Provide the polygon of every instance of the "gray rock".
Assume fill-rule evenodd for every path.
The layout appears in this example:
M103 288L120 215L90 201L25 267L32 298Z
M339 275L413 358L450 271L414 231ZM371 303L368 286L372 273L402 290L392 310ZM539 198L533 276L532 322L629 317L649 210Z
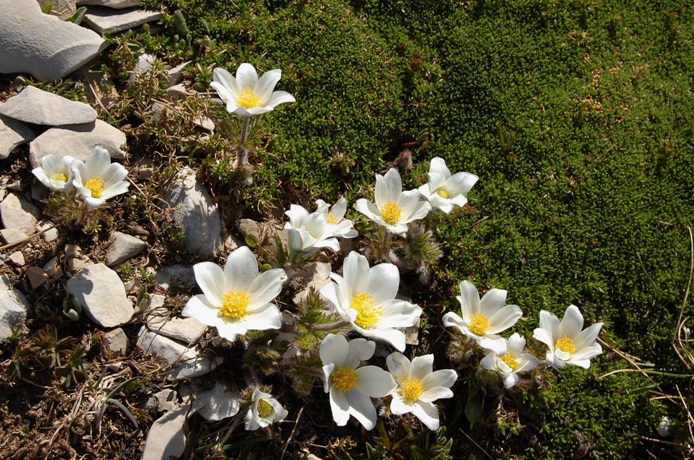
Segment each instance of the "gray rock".
M50 277L57 278L62 276L62 267L58 264L58 260L57 255L48 261L43 267L43 269Z
M147 353L155 355L171 366L175 366L169 373L167 378L176 380L201 376L207 374L217 367L224 360L220 357L217 357L213 360L203 356L199 356L196 350L189 348L170 339L149 330L144 326L139 330L137 344L140 349Z
M58 126L91 123L97 119L97 113L90 105L76 101L72 101L60 96L32 86L27 86L21 92L7 100L4 104L0 105L0 114L23 122L41 125Z
M0 159L4 159L8 157L17 146L31 141L36 137L33 131L22 123L16 120L0 115Z
M183 79L183 71L187 65L189 65L191 61L186 61L174 67L167 71L167 75L166 79L167 83L167 87L171 87L180 83Z
M113 240L106 254L106 264L111 267L118 265L134 257L146 249L147 243L137 238L127 234L119 232L113 232L112 235Z
M168 459L173 456L177 458L183 454L185 446L185 425L188 413L188 407L184 406L168 412L155 421L149 429L145 446L141 460L157 460Z
M48 154L54 154L61 158L66 155L70 155L79 160L84 161L90 156L96 146L100 146L106 149L113 159L125 159L125 152L120 148L126 144L126 137L124 133L107 123L97 119L94 123L82 124L51 128L42 134L30 143L29 159L33 167L40 166L42 157Z
M184 84L180 83L181 84L176 84L166 89L166 95L167 99L171 100L178 99L185 99L189 97L194 96L196 93L187 89ZM214 122L212 122L212 131L214 128Z
M103 334L102 338L105 351L108 353L117 353L125 355L127 352L129 342L127 336L124 331L120 328L116 328Z
M83 307L88 317L101 327L108 328L119 326L129 321L134 313L133 305L127 297L123 283L115 272L100 262L84 268L67 282L67 292L73 294Z
M18 230L14 229L0 229L0 235L4 243L9 244L13 244L24 240L28 237L26 234Z
M145 408L150 409L154 409L160 412L168 412L178 408L177 399L177 395L176 391L169 389L164 389L150 396L145 403Z
M11 336L12 330L18 327L24 323L26 319L27 311L29 304L25 297L18 291L13 288L8 278L3 275L0 279L0 342L4 341Z
M140 0L77 0L77 5L80 6L84 5L89 6L101 6L115 9L119 9L132 7L136 6L140 4Z
M46 282L49 278L48 274L44 270L40 268L35 266L31 266L26 269L26 275L31 285L32 289L36 289L37 288Z
M29 73L39 80L46 81L53 81L64 77L85 64L105 49L108 45L99 35L90 30L62 20L57 17L43 14L37 0L0 0L0 73Z
M237 414L240 409L240 402L237 392L228 388L222 382L216 382L212 389L204 392L197 393L193 405L193 409L197 409L197 413L204 417L207 421L219 421Z
M92 263L88 256L84 254L79 246L74 244L68 244L65 248L65 253L67 266L71 273L75 273L92 264Z
M47 221L43 221L45 222L40 222L37 226L37 231L41 231L45 230L43 237L46 242L50 242L54 241L58 238L59 234L58 230L53 223Z
M249 235L258 239L259 239L261 232L261 225L257 222L250 219L240 219L237 223L237 228L241 235L245 237L249 236Z
M20 251L16 251L8 256L8 260L18 267L23 267L25 264L25 259L23 253Z
M150 304L150 313L147 318L147 325L151 331L176 340L188 345L195 343L204 333L208 327L193 318L187 318L171 317L171 312L164 307L153 308L154 300L154 296L152 296L152 304Z
M3 224L6 229L13 229L21 232L27 235L33 234L37 224L39 213L38 209L34 205L12 193L10 193L0 204L0 215Z
M155 281L164 288L168 289L172 284L184 289L194 287L197 285L192 267L178 264L162 268L155 276Z
M197 182L194 171L186 167L178 176L166 195L165 199L173 209L173 216L176 223L183 229L187 253L196 254L205 259L217 255L223 246L221 217L216 205L205 188Z
M138 57L138 60L135 67L129 77L128 82L128 87L132 87L135 81L143 75L149 72L153 67L156 62L156 56L150 54L144 53Z
M50 14L58 17L63 20L67 19L75 13L76 9L75 0L37 0L42 9L48 5L51 5Z
M157 21L163 17L162 12L146 11L137 9L127 10L117 10L109 8L97 7L89 9L88 13L84 17L84 22L97 32L101 34L117 32L132 29L149 22Z
M313 262L306 265L303 270L292 277L293 278L300 277L304 278L304 283L301 284L306 287L294 296L293 300L295 304L300 305L306 300L311 290L315 291L317 293L320 289L331 281L330 275L331 273L331 264L324 262Z

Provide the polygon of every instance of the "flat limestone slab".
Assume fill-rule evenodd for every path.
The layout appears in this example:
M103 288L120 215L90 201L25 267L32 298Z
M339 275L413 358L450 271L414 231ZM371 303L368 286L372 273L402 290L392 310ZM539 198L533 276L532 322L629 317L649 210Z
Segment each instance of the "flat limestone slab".
M0 105L0 114L23 122L41 125L56 126L90 123L97 119L97 112L90 106L81 102L70 100L58 95L28 85L22 91L8 99L5 103Z
M35 137L33 131L21 122L4 116L0 114L0 159L4 159L8 157L13 150L20 145L32 141Z
M134 28L149 22L157 21L162 18L163 14L161 12L147 11L136 9L124 9L120 10L100 7L89 8L84 17L84 22L97 32L101 34L118 32Z

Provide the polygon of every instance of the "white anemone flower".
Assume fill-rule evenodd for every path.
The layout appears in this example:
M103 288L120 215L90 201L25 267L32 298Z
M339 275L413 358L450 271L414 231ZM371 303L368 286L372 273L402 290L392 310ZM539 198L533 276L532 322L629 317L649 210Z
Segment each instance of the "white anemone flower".
M505 306L507 291L499 289L492 289L485 294L481 300L475 286L467 281L462 281L460 285L461 296L456 297L461 304L462 319L458 314L452 312L446 313L442 319L445 327L455 327L468 337L474 340L482 347L493 351L502 356L506 354L506 340L498 334L513 326L522 315L521 309L516 305Z
M261 114L271 111L279 104L291 102L295 102L295 98L286 91L273 91L281 76L281 69L276 69L268 71L259 78L254 66L248 63L243 63L237 68L236 77L224 69L218 68L214 69L212 86L226 104L227 111L242 117Z
M281 421L286 417L288 413L276 399L270 394L262 391L257 388L253 392L250 407L245 417L245 426L246 430L253 431L259 428L264 428L277 421Z
M531 354L523 353L527 341L516 332L507 340L506 353L501 356L492 351L483 358L480 362L482 368L499 372L502 376L505 388L512 388L519 380L518 373L532 370L539 364L539 360Z
M375 366L370 365L359 367L360 362L371 358L375 350L375 343L362 338L354 339L348 342L343 335L328 334L322 341L319 348L319 354L323 365L324 391L329 394L330 405L334 421L339 426L345 426L352 415L368 430L372 430L375 426L378 415L371 399L385 397L397 386L391 374Z
M405 334L397 328L411 327L416 324L422 312L419 306L396 298L400 280L399 271L393 264L385 263L370 267L367 258L353 251L345 258L343 267L344 277L331 272L332 282L322 287L319 292L332 303L344 321L350 322L354 330L367 337L386 341L400 351L405 349Z
M283 282L288 278L283 269L271 269L259 275L257 260L249 248L244 246L239 248L230 254L223 269L213 262L201 262L193 266L196 281L203 293L190 298L182 312L182 316L195 318L202 323L216 328L220 337L233 341L237 335L244 334L249 330L258 330L279 329L281 325L281 315L279 309L271 302L281 291Z
M431 205L426 201L420 200L420 194L418 190L402 191L402 184L400 175L396 169L392 168L383 176L376 174L375 199L375 204L363 198L356 201L355 208L374 222L385 227L389 232L399 234L407 232L407 224L415 220L424 218L431 209Z
M315 212L311 213L301 206L292 204L289 210L284 213L290 218L284 228L289 231L289 245L290 249L296 252L310 251L313 248L328 248L334 251L339 251L340 247L339 243L333 234L333 230L327 223L327 215L322 213Z
M345 238L353 238L358 236L358 232L353 228L353 221L344 218L347 208L347 201L345 198L341 198L332 206L319 198L316 202L317 204L317 213L321 213L326 215L326 221L334 236Z
M454 205L462 207L467 203L466 195L472 187L478 180L478 176L467 172L459 172L452 175L442 158L436 157L430 161L430 169L428 174L429 182L423 185L418 189L421 194L431 205L433 209L439 209L448 214L452 210Z
M411 361L400 353L394 352L387 357L386 362L388 369L398 386L391 392L392 398L390 406L391 412L396 415L402 415L411 412L432 431L439 430L439 415L437 407L432 403L437 400L450 398L454 395L450 388L456 381L458 376L455 370L449 369L433 371L433 354L416 357Z
M118 163L111 163L110 155L106 149L97 146L84 163L78 160L73 161L70 166L73 176L73 185L77 189L78 194L89 208L99 207L107 200L117 195L126 193L130 185L125 179L128 173L127 169Z
M35 168L31 171L39 180L46 187L54 191L63 192L68 190L73 187L72 180L72 172L70 168L71 163L76 160L72 157L68 155L61 158L53 154L49 154L41 157L41 166Z
M533 335L535 339L546 344L549 348L546 354L546 360L554 367L558 369L564 368L568 364L576 365L586 369L590 367L590 359L602 353L602 347L595 341L604 323L596 323L583 330L584 319L576 306L570 305L566 310L561 323L556 316L544 310L540 311L540 328L536 328Z

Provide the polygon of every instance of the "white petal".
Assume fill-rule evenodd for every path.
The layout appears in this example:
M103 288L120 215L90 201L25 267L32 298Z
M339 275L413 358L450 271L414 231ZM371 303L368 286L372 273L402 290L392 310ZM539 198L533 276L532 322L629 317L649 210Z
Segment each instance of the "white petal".
M577 349L582 349L591 345L594 343L604 323L595 323L579 333L574 339L574 343Z
M560 323L558 317L544 310L541 310L539 324L540 322L540 328L545 330L548 334L550 339L553 347L555 339L562 337L557 335Z
M441 175L445 179L451 177L451 173L444 160L440 157L436 157L431 160L430 165L429 173L435 173Z
M482 298L480 302L480 313L489 318L493 316L498 311L504 307L508 291L500 289L490 289Z
M293 95L285 91L274 91L272 95L269 100L264 106L273 109L277 106L284 103L291 103L296 101Z
M507 345L508 351L514 358L518 358L522 352L526 344L526 340L523 336L522 338L518 333L514 333L509 337Z
M361 361L369 360L372 357L375 350L375 342L360 338L351 340L348 344L347 355L342 366L355 368L359 363Z
M459 172L452 176L446 181L445 186L448 191L450 196L466 196L472 187L478 180L478 176L465 172Z
M345 393L334 388L331 388L329 397L331 409L334 421L339 426L345 426L350 418L350 405L346 397Z
M196 281L206 297L208 302L217 308L222 305L224 296L229 289L227 288L224 273L220 267L214 263L210 262L203 262L195 264L193 268Z
M452 369L442 369L429 374L422 378L422 382L425 388L429 388L437 386L439 387L450 388L458 380L458 375L456 371Z
M237 70L236 75L236 79L238 86L239 90L242 91L247 87L253 89L258 80L256 69L251 64L247 63L242 63Z
M428 175L429 181L428 185L429 189L429 194L433 196L433 195L440 196L436 192L445 184L446 178L439 173L434 172L430 172Z
M420 396L419 400L423 402L431 402L435 401L439 399L446 399L451 398L455 395L449 388L441 386L435 386L428 389Z
M462 325L467 323L457 314L453 312L447 312L442 318L442 322L445 327L457 327L462 333Z
M219 310L209 303L204 295L197 295L190 298L181 312L181 315L185 317L190 317L194 318L201 323L210 326L215 326L219 321Z
M434 357L432 353L427 355L420 356L413 358L411 364L411 368L410 372L411 378L418 379L423 379L427 376L432 374L433 368L433 363Z
M386 364L389 371L397 383L402 383L406 379L410 377L410 367L411 365L410 360L401 353L397 352L392 352L386 359Z
M274 89L281 77L281 69L275 69L269 71L262 75L252 89L256 96L258 97L260 105L266 105L273 94Z
M428 428L433 431L438 430L439 426L439 417L438 410L435 405L429 402L418 402L414 404L411 412Z
M489 325L489 329L487 330L487 334L497 334L511 327L519 320L522 315L521 309L516 305L509 305L498 310L492 317L488 317Z
M353 416L368 430L372 430L375 426L377 416L375 408L370 398L366 395L356 390L353 390L344 394L349 405L349 413Z
M397 387L397 385L391 374L376 366L364 366L356 369L356 373L358 377L358 386L359 390L371 397L376 398L384 397Z
M227 259L224 269L224 274L226 278L226 289L231 290L248 290L251 285L258 275L258 267L256 258L247 246L242 246L231 253Z
M584 319L576 306L570 305L566 310L563 318L560 322L558 336L562 337L566 336L573 339L576 338L583 328Z
M371 268L369 272L369 283L365 292L373 297L376 302L379 303L389 300L394 299L397 294L400 280L399 271L395 265L388 263L382 263ZM368 261L365 263L368 265Z
M259 275L250 286L247 291L251 298L249 308L253 308L267 304L277 297L281 292L283 282L287 279L287 275L283 269L271 269Z
M230 74L227 70L220 68L215 68L213 75L213 83L210 85L220 93L220 88L224 90L228 95L230 97L235 100L238 96L240 91L238 84L235 77Z
M400 352L404 351L406 347L405 336L402 331L395 329L382 328L376 329L363 329L353 323L354 329L364 336L378 340L387 342Z
M378 327L410 327L416 324L417 320L422 313L421 307L405 301L397 299L381 302L382 312L382 316L378 323Z
M547 345L552 351L554 348L554 341L552 337L550 332L542 328L535 328L533 334L533 338Z
M329 213L339 222L344 218L346 212L347 206L347 200L343 197L336 202L331 208Z
M402 192L402 184L400 175L397 169L391 167L386 173L383 177L383 183L386 189L385 197L385 201L383 204L387 203L391 202L398 203ZM383 205L379 204L377 199L377 204L379 208ZM378 180L377 185L378 187Z
M503 356L506 352L506 341L504 338L496 336L489 337L483 337L478 340L478 344L483 348L493 351L499 356Z
M239 324L243 323L243 327L247 330L258 330L279 329L282 323L279 309L271 304L266 308L259 312L251 313L247 314L245 317L238 321Z
M353 251L344 259L343 270L343 274L345 283L350 292L346 292L345 295L352 297L366 292L369 286L370 270L368 260L363 256L354 251Z
M504 387L507 389L512 388L519 381L519 377L517 374L513 373L506 376L503 381L504 383Z
M480 362L480 366L484 369L497 371L498 367L496 363L496 359L494 359L498 356L493 352L489 352Z
M347 359L349 350L348 343L345 337L341 335L329 334L322 341L319 348L319 355L323 364L333 363L336 368L344 367Z

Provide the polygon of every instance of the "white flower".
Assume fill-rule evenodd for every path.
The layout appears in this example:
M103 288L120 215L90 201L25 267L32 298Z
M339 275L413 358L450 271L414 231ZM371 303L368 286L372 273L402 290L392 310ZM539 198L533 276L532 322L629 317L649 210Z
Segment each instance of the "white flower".
M69 190L73 186L72 181L72 172L69 165L76 159L68 155L61 158L53 154L49 154L41 157L41 162L42 166L34 168L32 172L39 180L43 184L52 190L62 192Z
M313 248L328 248L334 251L339 251L340 246L338 241L334 237L333 230L327 223L327 215L319 212L309 213L306 209L301 206L292 204L289 210L285 212L290 221L283 227L289 231L289 248L296 252L308 251Z
M217 265L211 262L201 262L193 266L196 281L203 293L190 298L181 314L187 317L192 317L204 324L217 328L219 336L232 341L240 334L244 334L249 330L279 329L281 325L281 317L279 309L271 302L281 291L283 282L288 278L283 269L271 269L259 275L256 258L250 250L244 245L230 254L223 270Z
M439 426L439 416L437 407L433 403L434 401L453 397L453 392L449 389L456 381L458 376L455 370L447 369L433 372L433 354L417 357L411 361L400 353L394 352L387 357L386 361L388 369L398 386L391 392L392 398L390 409L393 414L400 415L411 412L431 430L437 430Z
M440 209L446 213L450 213L454 205L463 207L467 202L466 195L472 187L478 181L478 176L465 172L460 172L452 175L444 160L438 157L434 157L430 163L430 169L428 174L429 182L421 186L418 190L431 205L433 209Z
M111 159L107 149L97 146L84 163L78 160L73 161L70 166L73 176L73 184L79 195L90 208L97 207L114 196L127 192L129 184L125 179L128 173L125 167L117 163L111 163Z
M218 93L220 97L227 105L227 111L242 117L261 114L271 111L279 104L291 102L295 102L295 98L286 91L273 91L281 76L281 70L277 69L266 72L262 77L258 78L256 70L251 64L243 63L238 67L235 78L226 70L219 68L214 69L212 86Z
M485 294L481 300L475 286L467 281L462 281L460 285L461 296L456 297L461 304L462 319L457 313L450 312L445 314L442 319L445 327L456 327L464 334L473 339L482 347L494 351L502 357L506 352L506 340L497 334L513 326L523 314L517 305L504 306L506 299L507 291L499 289L492 289Z
M355 339L348 342L344 336L331 334L325 337L320 344L319 353L323 365L324 391L329 394L330 405L334 421L339 426L345 426L352 415L368 430L374 429L376 422L377 414L371 399L385 397L397 386L390 373L372 365L358 367L360 361L370 359L373 355L375 348L375 343L364 339Z
M576 306L570 305L566 310L561 323L556 316L544 310L540 311L540 327L535 329L533 337L541 342L545 343L549 348L546 355L546 359L553 367L560 369L569 363L587 369L590 365L590 359L602 353L602 347L595 342L603 323L596 323L583 330L584 319Z
M384 226L389 232L399 234L407 232L407 224L415 220L424 218L431 209L431 205L425 201L421 201L419 191L415 190L403 192L400 175L396 169L391 168L384 176L376 174L375 199L375 205L366 199L358 199L354 207L360 212L378 224Z
M531 370L539 364L539 360L534 356L523 352L526 342L525 338L521 337L518 333L515 333L507 340L506 353L500 356L496 352L492 351L481 360L480 365L485 369L497 371L502 375L505 388L512 388L519 380L518 373Z
M326 221L334 236L346 238L353 238L358 236L358 232L353 228L353 221L344 218L347 207L347 201L345 198L341 198L331 207L330 205L322 200L317 200L317 213L321 213L326 215Z
M253 392L251 401L251 405L245 417L245 426L246 430L256 430L259 428L264 428L276 421L281 421L286 417L288 413L276 399L270 394L261 391L257 387Z
M395 298L399 287L400 278L398 268L391 264L383 263L370 268L366 257L352 251L345 259L343 267L344 277L331 272L332 282L320 289L320 293L335 305L337 311L344 320L350 322L354 330L367 337L384 340L400 351L405 349L405 335L401 330L395 329L413 326L423 311L419 306Z

